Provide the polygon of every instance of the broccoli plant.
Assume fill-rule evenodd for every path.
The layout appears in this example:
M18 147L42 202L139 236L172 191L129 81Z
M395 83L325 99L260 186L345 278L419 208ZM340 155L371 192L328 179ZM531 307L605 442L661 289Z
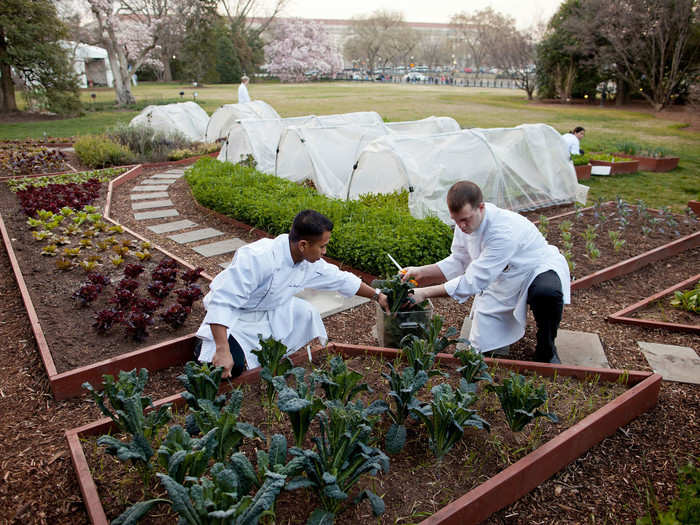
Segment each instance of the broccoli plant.
M426 428L429 436L430 448L440 461L463 436L465 426L470 426L480 429L490 430L490 424L477 415L476 411L468 408L476 400L476 396L465 380L461 379L458 389L453 390L448 383L443 383L432 388L433 399L431 403L426 403L410 411L420 419Z
M406 367L400 374L392 364L388 362L389 374L381 373L388 381L390 389L389 395L395 406L393 410L389 408L388 413L393 423L387 431L385 443L386 451L390 454L396 454L402 450L406 440L406 432L405 421L411 414L411 410L419 407L419 402L415 395L428 382L428 374L423 370L416 371L411 367Z
M349 369L341 356L336 355L331 357L329 361L330 372L318 369L314 370L312 374L317 383L320 384L326 395L326 400L337 400L346 403L352 400L355 396L361 392L373 392L366 383L361 382L363 378L362 374Z
M290 359L286 357L287 347L282 343L272 337L266 338L259 337L260 348L251 351L257 357L261 367L260 377L267 382L267 401L268 409L271 409L274 396L276 390L273 384L273 378L277 376L283 376L294 366Z
M368 444L371 437L373 421L371 415L382 407L365 407L359 402L348 404L344 406L340 403L329 403L327 410L319 414L319 435L312 438L317 450L304 450L295 447L290 450L291 455L303 459L304 476L292 479L287 485L287 489L314 488L322 507L315 509L307 523L333 523L336 514L340 512L348 497L350 490L364 474L372 476L381 471L387 472L389 468L389 458L379 449ZM363 490L353 502L369 499L374 516L382 515L385 508L384 503L380 497L368 490Z
M112 419L120 430L130 435L131 441L124 442L110 435L103 435L97 440L98 445L105 446L108 453L115 456L122 462L131 461L141 473L145 491L149 487L153 466L150 461L154 454L152 443L161 427L171 420L170 403L163 405L155 410L150 397L142 396L143 391L148 380L148 371L142 368L138 373L135 369L129 372L120 371L117 382L112 375L103 375L103 391L96 391L88 381L81 386L89 391L93 399L104 415ZM148 406L152 409L147 414L145 410ZM107 407L106 401L110 403L111 409Z
M454 356L459 359L462 366L457 369L457 372L465 379L468 384L473 384L483 380L492 382L492 378L488 372L488 367L481 353L474 350L470 347L456 351Z
M323 407L323 401L315 395L316 381L312 374L305 379L305 369L301 367L295 367L284 376L295 376L295 388L289 387L285 378L278 376L272 379L274 386L278 393L277 405L281 411L286 413L291 423L297 447L301 447L312 420Z
M524 376L511 372L509 377L504 379L502 385L492 384L486 386L487 391L495 392L499 399L507 421L512 431L519 432L533 419L537 417L546 417L555 423L559 421L555 413L543 413L538 408L547 401L547 395L544 385L536 387L534 379L527 380Z

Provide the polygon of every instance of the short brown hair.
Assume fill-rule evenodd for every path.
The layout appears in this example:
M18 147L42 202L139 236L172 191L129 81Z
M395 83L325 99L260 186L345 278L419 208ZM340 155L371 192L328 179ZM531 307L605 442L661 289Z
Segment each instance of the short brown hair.
M452 212L459 212L467 203L473 208L478 207L483 201L483 195L479 186L472 182L468 181L461 181L452 185L448 192L446 197L448 209Z

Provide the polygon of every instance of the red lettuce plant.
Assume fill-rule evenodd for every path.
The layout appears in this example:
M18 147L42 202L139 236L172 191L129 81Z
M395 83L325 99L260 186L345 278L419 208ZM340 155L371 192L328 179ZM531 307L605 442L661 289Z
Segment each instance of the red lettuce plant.
M86 306L97 298L102 289L100 285L92 284L86 284L73 294L73 297L77 299L82 307Z
M83 183L52 184L42 187L32 187L22 190L18 190L16 194L25 213L33 218L39 210L47 210L57 214L64 207L79 209L92 203L99 195L101 184L98 179L91 179Z
M138 264L127 264L124 268L124 275L128 278L134 279L138 277L141 273L145 271L144 265Z
M110 278L107 276L96 272L92 272L87 275L88 280L92 283L99 286L103 287L108 286L111 282Z
M205 269L202 267L196 267L198 268L187 270L181 275L181 279L185 284L190 285L197 281L201 276L201 272Z
M148 285L148 291L150 295L158 299L163 299L167 297L174 287L175 282L165 282L157 280Z
M144 297L137 297L136 301L132 307L132 311L137 311L145 313L152 316L155 311L160 308L162 304L159 300L155 300Z
M113 296L109 302L117 305L118 310L127 310L137 301L137 296L131 291L127 289L122 288L116 290Z
M120 280L117 286L118 290L123 290L121 289L127 290L133 292L138 288L139 282L135 279L130 279L127 278Z
M189 307L198 299L204 294L199 287L195 285L192 285L187 288L175 291L175 293L178 297L177 302L184 306Z
M127 336L131 337L134 341L143 341L148 335L147 328L154 324L152 316L142 312L132 311L124 321L126 329Z
M92 326L101 334L105 334L110 331L114 324L121 322L123 318L123 312L113 309L106 309L96 313L95 318L94 316L95 321Z
M160 281L166 283L174 283L177 277L177 268L162 267L158 267L154 269L151 275L153 282Z
M177 329L185 323L187 317L192 310L189 306L184 306L181 304L176 303L166 310L167 311L161 315L162 320L174 329Z

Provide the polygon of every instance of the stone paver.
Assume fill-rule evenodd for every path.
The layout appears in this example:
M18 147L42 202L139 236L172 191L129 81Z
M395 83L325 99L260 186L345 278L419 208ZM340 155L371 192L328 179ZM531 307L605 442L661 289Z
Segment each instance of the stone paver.
M313 304L320 313L322 318L335 314L365 303L370 300L363 297L355 296L347 298L337 292L316 290L310 289L306 289L295 295Z
M181 220L177 221L165 223L147 227L147 228L155 233L160 234L167 233L197 226L197 224L189 220Z
M131 200L142 200L146 199L165 198L169 196L167 192L141 192L139 193L135 193L130 195Z
M132 191L143 192L163 192L168 190L168 185L149 185L143 186L137 185L132 188Z
M170 236L168 238L180 244L188 243L203 240L221 235L224 233L213 228L204 228Z
M172 206L174 205L170 199L166 199L164 200L156 200L144 202L136 202L132 203L132 210L140 210L154 208L160 208Z
M598 368L608 368L610 367L606 357L598 334L592 333L559 329L555 344L562 364Z
M168 185L173 183L176 182L176 179L145 179L140 182L141 185Z
M135 213L133 217L137 220L143 220L163 218L177 216L180 214L176 209L167 209L165 210L157 210L145 212Z
M700 358L692 348L657 343L643 342L638 342L639 347L654 371L662 376L664 380L695 384L700 384Z
M221 241L207 244L191 248L202 256L208 257L214 256L234 251L247 243L238 238L232 238Z
M151 176L150 179L176 179L181 177L184 176L184 172L163 172L165 173L156 174Z

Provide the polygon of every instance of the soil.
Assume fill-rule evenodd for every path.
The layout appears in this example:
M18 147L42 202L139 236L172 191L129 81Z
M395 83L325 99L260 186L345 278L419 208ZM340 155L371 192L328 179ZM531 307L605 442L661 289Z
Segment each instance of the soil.
M403 517L432 514L447 502L452 501L570 427L627 389L619 385L595 380L580 382L571 378L559 377L555 379L538 378L537 383L545 385L549 398L547 410L558 414L559 422L555 424L544 418L537 419L526 426L522 432L514 433L509 428L495 394L486 393L481 386L478 400L471 408L492 425L489 432L468 427L463 439L439 462L430 450L427 433L418 421L407 420L407 441L403 451L390 457L389 473L378 474L376 479L364 476L349 495L351 501L363 488L382 494L386 507L385 513L377 519L373 517L368 503L347 506L347 510L338 515L335 524L372 523L400 523ZM104 448L97 445L97 436L86 438L83 446L109 519L114 519L130 505L141 499L143 483L137 473L104 452ZM243 387L244 399L239 420L253 424L267 436L279 433L285 436L290 447L294 442L294 436L286 414L276 419L277 410L268 412L265 394L266 383ZM312 491L299 490L280 494L275 507L275 524L305 523L312 510L319 505ZM348 367L361 373L374 394L359 396L367 406L374 399L382 399L391 405L387 392L387 381L380 375L389 369L374 356L362 356L346 360ZM423 404L431 401L430 387L448 381L454 389L460 377L454 366L442 366L441 370L449 374L449 380L436 375L417 395ZM241 450L255 466L255 447L265 447L265 442L245 440ZM173 523L176 519L169 509L165 508L156 516L150 516L148 522L158 524ZM374 431L380 448L391 421L386 415ZM310 437L319 435L318 425L314 422L308 433L303 448L312 448ZM168 497L162 487L154 482L151 492L159 497ZM502 369L495 371L491 373L499 383L506 374ZM174 420L184 427L183 416L178 415Z
M675 324L681 324L700 327L700 313L688 311L673 306L669 303L674 297L673 292L657 300L647 304L627 314L627 317L657 321ZM682 291L687 291L693 287L689 286Z
M99 419L99 411L87 398L54 401L5 252L0 249L0 295L3 307L0 311L0 340L4 341L0 369L0 436L4 452L0 467L0 523L79 524L88 523L62 431ZM523 498L487 519L488 524L530 524L631 523L647 512L646 491L650 489L664 508L676 493L677 468L691 456L700 456L700 385L663 382L657 406L626 425ZM645 267L629 275L572 293L572 304L565 307L561 328L598 333L611 368L651 370L636 341L666 343L699 349L697 335L609 323L604 319L623 307L639 301L696 274L700 248ZM376 345L372 332L375 312L374 305L367 304L323 319L331 341ZM184 188L176 205L181 215L201 225L230 231L230 225L218 223L185 198L190 194ZM470 307L444 298L434 301L435 311L445 319L445 326L460 326ZM511 347L511 358L529 360L534 356L534 323L530 316L525 337ZM171 373L170 378L150 386L154 400L180 390ZM541 213L551 217L562 211L539 210L528 215L535 220ZM193 264L192 251L184 248L180 255ZM418 504L429 500L425 494L413 495ZM149 233L149 238L160 244L163 237ZM404 523L421 519L406 517ZM219 271L214 262L211 273Z
M160 315L176 302L177 296L173 293L163 300L163 305L155 313L153 317L155 324L148 328L148 336L142 341L135 341L126 335L123 327L116 326L107 334L101 335L91 328L96 312L113 307L108 301L112 298L118 282L124 277L123 267L114 267L108 257L115 255L109 251L100 251L95 247L81 250L80 259L86 259L88 255L99 255L103 261L93 270L108 277L112 283L103 289L95 301L84 307L71 296L87 282L85 270L76 268L66 271L57 269L55 264L58 257L41 256L41 249L50 242L34 240L26 223L26 216L22 211L14 194L8 190L6 183L0 186L0 207L20 267L57 369L59 373L181 336L196 331L203 315L201 300L195 303L184 325L174 330L161 319ZM152 260L140 261L132 255L124 255L124 264L142 264L146 269L137 279L139 286L134 293L141 297L149 297L145 287L149 284L151 272L165 257L152 248L153 254ZM137 250L141 241L125 232L120 234L102 233L93 239L93 246L99 240L110 236L120 243L130 241ZM103 184L100 197L93 205L103 210L107 184ZM205 280L200 279L198 284L205 294L208 288ZM175 289L185 288L184 284L178 279ZM187 269L178 264L178 276ZM77 246L77 240L73 238L70 246Z

